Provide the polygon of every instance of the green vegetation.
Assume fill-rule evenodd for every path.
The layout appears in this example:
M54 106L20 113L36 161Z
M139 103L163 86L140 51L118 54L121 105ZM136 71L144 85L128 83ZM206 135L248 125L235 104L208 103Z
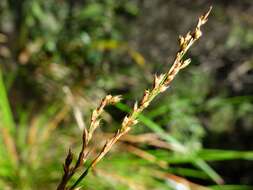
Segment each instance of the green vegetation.
M62 166L70 147L74 155L73 161L77 161L82 143L82 127L88 128L92 110L98 106L100 101L106 94L123 95L123 101L107 107L101 115L100 127L95 132L90 143L90 156L84 166L80 168L70 181L69 185L74 183L103 147L105 143L120 126L124 116L130 112L135 100L139 100L144 90L150 86L154 73L163 73L170 67L158 61L176 53L176 45L171 41L162 40L163 44L167 44L174 50L156 60L156 49L145 44L157 46L156 36L165 37L160 27L152 25L155 19L163 18L163 7L170 7L183 15L182 20L190 18L188 23L172 23L169 17L166 21L161 19L160 23L170 22L171 37L189 30L198 15L206 9L206 5L196 9L196 5L186 3L185 8L178 2L157 1L151 2L116 0L82 0L78 1L66 0L53 1L47 0L1 0L0 5L0 189L7 190L13 189L25 190L56 189L64 172ZM114 189L119 190L160 190L164 189L179 190L183 189L206 190L253 190L253 174L251 170L253 162L252 131L253 116L252 75L252 46L253 29L250 24L249 13L241 11L244 3L231 4L230 8L221 2L216 4L205 28L203 37L192 52L187 53L187 57L192 57L191 66L179 74L167 92L153 101L147 109L138 116L139 122L130 133L121 138L80 184L81 189L98 190ZM147 18L147 14L158 7L162 8L153 15ZM253 2L243 2L253 9ZM153 29L146 32L147 26ZM220 39L224 39L221 44L217 43ZM163 52L162 43L159 52ZM151 30L152 36L147 35Z

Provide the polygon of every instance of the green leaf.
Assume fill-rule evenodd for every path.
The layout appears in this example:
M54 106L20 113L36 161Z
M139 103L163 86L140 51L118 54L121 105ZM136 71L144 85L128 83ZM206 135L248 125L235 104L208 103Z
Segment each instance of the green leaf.
M176 139L172 136L167 133L164 129L147 117L142 114L140 114L138 118L140 122L142 122L147 127L156 133L163 139L170 143L171 144L174 151L182 154L179 156L184 156L186 159L190 157L189 162L190 160L193 165L195 165L203 171L214 181L219 184L223 181L220 175L217 173L203 160L189 150ZM115 104L117 105L115 106L123 111L130 112L131 109L126 105L122 103ZM193 153L194 157L192 155Z
M210 186L211 189L216 190L252 190L253 188L253 186L241 185L217 185L213 186Z
M11 109L8 99L7 92L4 83L2 71L0 66L0 113L2 120L0 124L0 127L6 127L10 133L11 134L13 135L15 131L15 125Z

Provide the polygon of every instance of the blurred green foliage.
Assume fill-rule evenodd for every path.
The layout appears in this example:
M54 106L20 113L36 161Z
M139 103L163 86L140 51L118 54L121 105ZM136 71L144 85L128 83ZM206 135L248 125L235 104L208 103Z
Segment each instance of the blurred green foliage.
M123 114L129 113L129 107L141 94L150 82L157 65L146 60L144 55L130 43L129 38L132 27L138 27L133 22L141 13L140 1L114 0L1 0L0 5L0 158L0 189L18 189L22 190L37 189L55 189L62 174L62 164L69 146L77 153L81 144L80 130L77 126L73 112L79 109L87 126L91 110L95 108L100 98L108 93L124 95L125 101L107 109L102 129L98 131L98 140L92 143L95 153L100 150L107 134L117 129ZM182 72L168 92L154 101L150 108L140 116L140 123L133 132L135 140L141 135L149 134L166 147L160 147L156 144L126 142L122 141L116 147L83 182L83 189L115 189L119 190L130 189L136 190L157 189L179 189L184 187L182 180L193 181L191 188L196 190L213 189L251 189L243 184L231 185L213 185L222 181L223 176L213 168L216 162L238 159L252 161L253 157L252 151L225 150L203 144L203 140L210 134L232 136L238 129L237 124L250 132L253 121L252 95L229 96L229 89L218 89L216 74L198 65L202 57L194 57L192 68ZM242 28L240 23L234 23L224 47L230 50L238 46L244 50L252 49L252 28ZM251 71L252 59L246 62L246 72ZM133 151L133 147L140 151L141 155ZM209 187L198 186L197 183L204 184ZM173 178L181 176L179 182ZM65 93L67 88L72 93ZM219 13L218 9L213 12Z

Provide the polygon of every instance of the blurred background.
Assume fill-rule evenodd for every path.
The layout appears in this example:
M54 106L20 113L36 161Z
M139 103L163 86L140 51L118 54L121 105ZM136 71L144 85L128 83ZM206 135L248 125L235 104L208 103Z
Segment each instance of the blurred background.
M109 136L119 128L122 119L134 102L142 97L143 90L150 87L154 73L165 73L169 68L178 49L178 35L183 35L195 27L198 17L212 5L213 9L208 22L204 27L204 35L194 46L186 56L192 58L192 64L180 73L168 91L157 98L143 114L139 123L132 132L124 137L87 177L82 183L83 189L96 190L162 190L166 189L177 190L209 190L213 189L232 190L253 189L253 93L253 0L235 0L231 1L221 0L179 0L12 0L0 0L0 7L0 189L9 190L55 189L63 173L62 165L70 146L77 157L81 144L81 130L75 118L82 116L84 125L88 127L92 109L96 108L101 98L108 94L122 94L124 99L122 103L107 108L103 116L103 121L92 141L93 152L91 157L98 153ZM185 152L172 148L183 145Z

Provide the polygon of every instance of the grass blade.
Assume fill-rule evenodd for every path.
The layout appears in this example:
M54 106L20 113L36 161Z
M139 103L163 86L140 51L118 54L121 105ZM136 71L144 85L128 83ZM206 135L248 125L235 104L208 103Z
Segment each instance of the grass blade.
M15 125L11 109L8 99L6 89L4 84L2 71L0 66L0 114L2 119L2 123L0 123L1 126L5 126L12 135L14 134L15 130Z
M195 156L189 155L188 154L189 150L184 146L176 139L165 131L160 126L150 119L142 114L140 114L139 119L139 121L143 123L147 127L156 133L163 139L170 143L171 143L172 146L174 151L177 152L183 153L184 157L187 159L188 155L189 156L190 159L189 160L192 164L196 166L203 171L214 181L219 184L223 182L222 177L209 166L205 161L200 158ZM131 110L128 106L122 103L117 103L116 106L119 109L126 112L130 112Z

